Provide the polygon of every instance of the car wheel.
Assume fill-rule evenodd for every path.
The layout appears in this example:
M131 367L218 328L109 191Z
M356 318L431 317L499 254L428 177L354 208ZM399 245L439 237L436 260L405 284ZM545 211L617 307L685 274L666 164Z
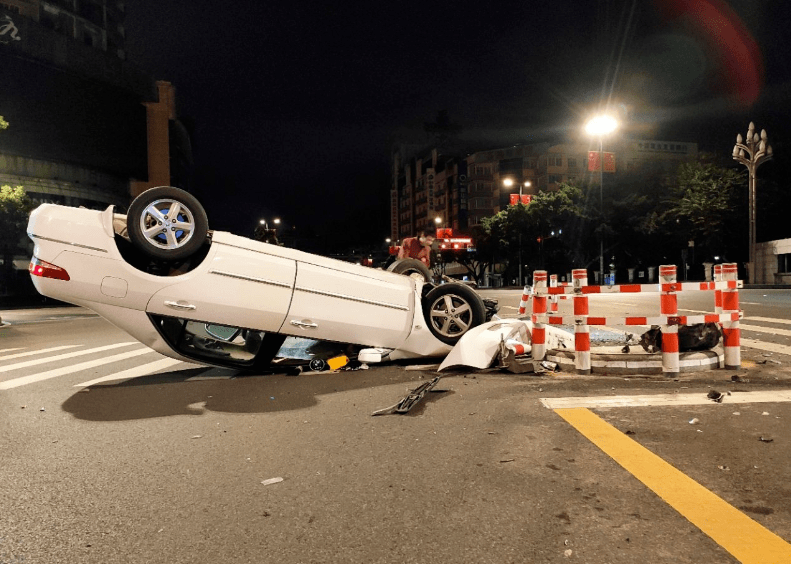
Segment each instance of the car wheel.
M422 279L427 282L431 281L432 277L431 273L426 265L420 260L408 258L410 259L405 259L397 260L388 266L387 270L398 274L403 274L409 276L413 276Z
M470 329L486 321L486 311L483 301L475 291L465 285L452 283L439 286L431 290L425 297L423 301L425 318L433 335L442 342L449 344L454 344Z
M208 221L204 208L194 196L178 188L164 186L148 189L134 199L127 214L127 227L130 240L137 248L153 258L169 260L180 260L188 257L194 253L204 244L208 231Z

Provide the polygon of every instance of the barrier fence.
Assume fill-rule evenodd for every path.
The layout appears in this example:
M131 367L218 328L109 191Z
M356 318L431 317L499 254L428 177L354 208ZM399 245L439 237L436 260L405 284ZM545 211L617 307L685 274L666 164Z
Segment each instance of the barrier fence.
M532 338L532 357L537 360L543 360L546 355L546 325L573 325L575 337L575 368L577 373L588 375L591 371L590 348L590 325L642 326L659 325L662 331L662 370L665 375L672 376L680 373L678 329L680 325L690 325L700 323L718 323L722 325L725 369L738 369L741 363L739 322L740 316L738 290L743 284L738 279L737 263L714 265L714 280L709 282L677 282L675 265L659 266L659 284L627 284L607 286L588 286L587 269L573 269L571 282L558 285L556 274L548 280L547 271L534 271L534 287L525 286L520 303L519 314L524 316L531 296L533 301L532 314L533 329ZM660 299L659 316L600 317L589 315L588 295L600 293L659 293ZM713 291L715 305L713 314L678 316L677 293L683 291ZM573 303L573 315L551 315L547 310L548 300L552 300L552 313L557 312L557 298L565 299L571 294Z

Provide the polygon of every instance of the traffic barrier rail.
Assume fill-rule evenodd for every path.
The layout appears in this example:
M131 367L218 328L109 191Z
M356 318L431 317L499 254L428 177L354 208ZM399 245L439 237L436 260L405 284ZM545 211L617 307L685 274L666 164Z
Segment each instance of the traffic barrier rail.
M575 370L582 375L591 373L589 325L610 325L632 326L637 325L657 325L662 327L662 371L667 376L675 376L680 372L679 355L678 326L702 323L718 323L722 325L725 369L734 369L740 366L740 339L739 320L742 314L739 309L738 289L743 287L743 282L737 279L738 275L736 262L715 266L713 282L676 282L676 265L659 266L660 284L630 284L606 286L588 286L586 269L573 269L571 285L547 285L547 271L534 271L534 288L525 287L519 309L520 316L526 312L527 300L533 295L533 309L531 317L533 323L532 354L534 359L543 360L546 354L545 337L545 325L573 325L575 336ZM660 316L603 317L589 315L588 295L599 293L660 293ZM715 303L715 313L689 316L679 316L677 308L677 294L681 291L714 291ZM547 312L547 299L557 295L573 294L573 315L552 315Z

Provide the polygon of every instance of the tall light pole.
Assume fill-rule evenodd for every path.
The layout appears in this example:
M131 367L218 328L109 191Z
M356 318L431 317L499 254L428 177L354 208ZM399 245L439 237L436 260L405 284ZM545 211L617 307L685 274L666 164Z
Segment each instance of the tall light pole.
M523 285L522 268L522 233L520 228L518 235L518 272L519 280L517 284L519 286ZM519 184L519 202L522 203L522 194L523 186L528 189L531 185L530 181L525 181ZM503 185L508 188L512 187L516 182L511 178L505 178L503 181Z
M600 179L600 210L603 216L603 180L604 176L603 137L611 133L617 129L618 125L617 121L611 116L605 114L594 117L587 122L585 126L586 133L599 138L599 157ZM602 223L600 237L600 283L603 283L604 271L604 231Z
M733 150L733 159L746 166L749 174L748 182L749 202L749 277L750 283L755 284L756 234L756 173L759 166L764 162L771 159L773 154L772 147L768 144L766 130L761 130L760 136L755 131L754 123L750 122L746 137L743 141L741 134L737 135L736 143Z

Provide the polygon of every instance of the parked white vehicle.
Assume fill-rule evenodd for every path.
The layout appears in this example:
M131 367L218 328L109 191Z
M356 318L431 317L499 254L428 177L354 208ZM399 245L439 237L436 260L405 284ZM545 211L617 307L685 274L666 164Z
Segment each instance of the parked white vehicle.
M356 265L209 229L205 211L193 195L171 186L148 189L133 201L126 215L115 213L111 205L104 212L44 203L31 213L27 231L35 246L29 270L35 287L43 295L91 309L154 350L177 359L235 368L260 369L270 364L287 335L381 349L392 359L445 355L467 330L486 321L486 308L482 299L469 287L455 283L432 286L419 278Z

